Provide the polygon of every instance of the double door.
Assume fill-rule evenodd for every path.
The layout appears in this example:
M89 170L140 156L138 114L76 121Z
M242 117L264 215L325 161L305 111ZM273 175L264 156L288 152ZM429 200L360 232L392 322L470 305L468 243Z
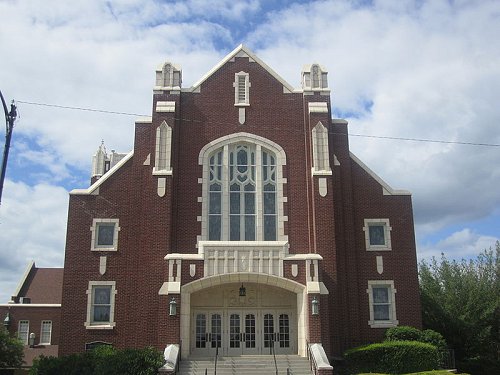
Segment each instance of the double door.
M273 348L276 354L291 354L296 352L296 341L292 321L292 315L290 311L264 310L260 311L252 310L238 310L228 309L224 311L195 311L193 315L192 328L193 326L192 345L191 350L192 354L211 356L215 355L217 347L220 355L234 356L256 354L271 354Z

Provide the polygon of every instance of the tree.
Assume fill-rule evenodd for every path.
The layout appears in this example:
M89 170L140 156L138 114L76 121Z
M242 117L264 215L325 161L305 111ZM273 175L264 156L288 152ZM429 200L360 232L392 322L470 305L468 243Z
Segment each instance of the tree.
M8 332L4 327L0 327L0 368L18 368L22 366L24 354L23 349L23 343L16 338L10 336Z
M419 271L423 321L424 327L432 329L442 334L450 347L454 349L458 366L461 370L469 372L475 375L500 373L499 360L500 340L499 336L500 308L500 243L497 241L495 249L485 250L474 259L457 261L450 261L442 254L440 261L433 258L430 262L422 261L419 266Z

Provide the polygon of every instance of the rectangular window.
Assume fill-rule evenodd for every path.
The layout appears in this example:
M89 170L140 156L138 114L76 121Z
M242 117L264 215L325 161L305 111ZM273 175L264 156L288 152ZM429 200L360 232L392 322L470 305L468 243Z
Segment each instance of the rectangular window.
M89 281L89 288L87 291L88 296L87 319L85 326L89 329L109 329L113 328L115 324L114 319L114 307L116 290L114 281L102 281L104 282Z
M40 344L50 345L51 343L52 323L52 321L47 321L43 320L41 324Z
M368 287L367 291L369 299L370 316L369 325L373 328L383 328L395 326L399 323L396 319L396 309L395 298L396 290L394 287L394 282L391 280L376 280L372 281L368 281Z
M385 251L392 250L390 233L392 229L389 224L389 219L365 219L363 229L365 233L366 250L371 251Z
M92 251L116 251L118 244L118 233L120 229L118 219L93 219L93 225L90 229L92 233L92 237L91 248Z
M111 301L111 286L94 286L92 290L92 307L91 322L101 324L110 322Z
M28 345L29 341L29 321L27 320L21 320L19 321L18 332L18 338L22 341L24 345Z

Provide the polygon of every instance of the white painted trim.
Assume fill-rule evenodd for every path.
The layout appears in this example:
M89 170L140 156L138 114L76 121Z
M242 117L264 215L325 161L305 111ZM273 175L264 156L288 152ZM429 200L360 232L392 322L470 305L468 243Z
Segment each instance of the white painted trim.
M69 192L70 195L99 195L98 189L102 184L127 162L133 157L134 151L130 151L129 153L114 166L99 179L87 189L75 189Z
M13 296L18 297L19 297L19 294L27 279L32 269L35 268L35 264L34 260L31 260L27 266L23 274L23 275L18 284L15 291L14 292Z
M365 164L350 151L350 156L353 161L357 164L364 170L382 186L384 195L411 195L411 192L404 190L395 190L391 187L380 177L374 172Z
M204 82L219 69L225 64L237 56L241 56L242 51L252 60L260 65L272 75L276 79L290 92L294 92L294 88L281 77L245 46L241 44L227 55L216 65L199 80L190 88L181 90L188 92L200 92L196 90L198 90L202 84ZM285 89L283 93L286 93Z
M41 321L40 330L40 340L39 345L51 345L52 334L53 328L53 324L52 320L43 320ZM50 331L49 340L45 342L42 341L43 333L43 326L44 322L50 322Z

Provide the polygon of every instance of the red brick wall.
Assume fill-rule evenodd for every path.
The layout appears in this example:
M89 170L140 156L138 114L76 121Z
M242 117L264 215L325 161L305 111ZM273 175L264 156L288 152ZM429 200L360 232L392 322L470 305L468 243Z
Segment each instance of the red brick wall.
M352 161L349 154L346 124L331 124L331 113L309 115L307 103L321 101L330 106L330 96L295 93L283 94L283 86L258 64L245 58L236 58L224 65L204 82L199 93L172 94L167 92L153 95L153 124L136 123L134 157L99 187L99 195L70 196L63 296L61 354L83 351L85 343L99 340L112 342L118 347L140 347L150 345L163 349L167 343L179 342L179 317L168 316L169 296L159 296L158 291L168 277L168 264L163 257L169 253L197 253L197 236L201 234L201 224L196 217L201 215L202 186L197 182L202 176L202 167L198 163L199 151L208 143L225 135L241 132L259 135L279 144L286 153L284 196L289 200L284 205L284 214L288 216L284 232L289 237L290 253L318 253L324 258L320 263L320 277L330 293L320 297L321 320L314 316L310 321L310 337L321 340L328 354L340 354L345 349L357 344L378 339L383 331L368 327L367 280L394 280L396 289L397 315L401 324L420 325L420 316L411 202L408 196L383 196L381 186ZM116 281L115 329L106 331L85 329L88 280ZM318 177L311 176L311 130L320 121L328 127L332 175L326 176L328 195L322 198L318 191ZM393 251L384 253L384 274L380 275L376 272L374 252L365 252L363 218L390 218ZM153 176L156 129L165 119L173 130L172 159L173 175L168 177L165 197L157 196L157 176ZM118 252L90 252L92 218L119 218L120 230ZM238 121L238 108L234 106L234 74L242 70L250 74L250 106L246 108L246 121L242 126ZM190 282L189 263L197 264L195 279L203 275L203 264L199 261L182 262L182 284ZM300 260L298 278L291 277L291 262L284 262L285 276L302 283L306 282L304 262ZM176 113L154 113L158 100L176 102ZM99 258L107 255L107 272L99 275ZM333 153L337 156L341 166L334 166ZM149 154L151 164L143 165ZM180 312L180 298L176 296Z
M0 306L0 315L2 322L9 311L10 321L9 331L12 336L17 335L20 320L29 320L29 333L35 333L35 345L38 345L40 341L41 331L41 321L48 320L52 321L51 345L59 345L59 341L61 324L61 307L25 307L15 304L9 310L9 307Z

